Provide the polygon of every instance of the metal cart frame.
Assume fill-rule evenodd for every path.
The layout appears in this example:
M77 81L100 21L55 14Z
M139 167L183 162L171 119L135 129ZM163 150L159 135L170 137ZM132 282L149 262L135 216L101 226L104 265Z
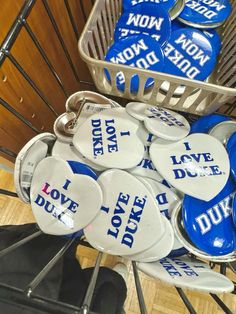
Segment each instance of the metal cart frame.
M65 243L61 248L50 260L43 268L25 288L26 289L21 289L1 283L0 284L0 301L12 304L18 304L40 310L48 311L46 313L69 314L87 314L89 313L94 314L90 311L90 307L102 257L103 253L99 251L95 264L93 273L81 308L78 308L74 306L54 300L39 296L34 294L34 291L55 265L63 256L72 244L76 241L76 244L91 247L87 242L79 239L70 239L65 241ZM148 314L143 294L140 280L136 264L136 262L132 261L133 272L134 276L136 289L139 302L140 310L140 314ZM34 233L26 237L6 248L0 251L0 258L19 248L21 246L42 234L42 231L36 230ZM176 287L177 292L184 303L190 314L194 314L197 313L184 292L181 288ZM234 314L221 299L215 294L209 294L223 311L228 314ZM1 190L0 194L6 195L10 197L17 197L16 194L6 190ZM221 264L220 272L225 275L227 264ZM213 262L210 266L214 267ZM236 294L236 290L232 293Z
M15 287L0 283L0 301L12 304L20 304L32 308L44 311L44 313L67 314L91 313L90 306L102 256L102 253L99 253L96 261L94 270L83 304L82 308L79 308L34 294L35 289L47 275L53 267L67 251L71 244L75 242L79 245L90 246L87 242L77 239L65 240L65 244L61 248L27 286L24 290ZM30 85L30 86L39 96L48 108L53 111L51 104L40 89L14 57L11 53L11 49L22 28L26 30L48 67L64 94L68 96L66 91L58 74L54 68L47 55L34 33L27 22L27 19L36 1L37 0L26 0L21 10L15 20L8 34L0 47L0 67L6 58L8 58ZM42 0L44 6L63 49L69 64L77 80L80 81L76 74L75 67L71 59L65 43L46 0ZM140 310L142 314L146 314L147 312L137 267L135 262L132 262L137 294L139 300ZM42 232L36 229L33 234L0 251L0 258L7 255L12 251L19 248L26 243L39 236ZM2 106L28 126L34 131L39 132L26 118L19 113L10 105L4 99L0 98L0 105ZM175 288L190 313L196 313L191 303L181 288ZM79 35L76 28L75 23L68 4L68 0L64 0L73 30L77 39L79 39ZM212 297L225 313L232 313L230 310L217 295L210 294ZM0 147L0 152L9 157L15 158L17 154L4 147ZM0 189L0 193L9 197L17 197L17 194L8 190ZM225 114L231 115L235 107L235 103L226 108ZM221 264L221 273L225 273L227 265ZM193 116L188 115L189 120L193 118Z

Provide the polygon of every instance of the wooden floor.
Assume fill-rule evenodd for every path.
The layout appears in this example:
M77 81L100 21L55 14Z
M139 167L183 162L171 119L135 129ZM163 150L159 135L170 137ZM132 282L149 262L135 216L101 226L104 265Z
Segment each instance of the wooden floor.
M188 313L182 301L179 297L174 287L168 286L145 275L140 273L142 286L148 312L154 314L169 314ZM0 195L0 225L11 224L20 224L34 222L34 218L31 211L30 206L26 205L17 199L2 195ZM125 306L126 314L135 314L140 313L137 298L132 271L130 263L120 258L108 255L104 255L101 264L112 268L118 261L126 262L129 270L128 285L128 294ZM209 295L195 292L185 291L198 314L215 314L224 313ZM97 255L97 251L92 249L79 247L77 252L77 256L84 268L93 266ZM13 175L2 170L0 170L0 188L14 191L13 180ZM230 308L233 313L236 313L236 296L230 295L219 295ZM228 269L228 276L236 281L236 276Z

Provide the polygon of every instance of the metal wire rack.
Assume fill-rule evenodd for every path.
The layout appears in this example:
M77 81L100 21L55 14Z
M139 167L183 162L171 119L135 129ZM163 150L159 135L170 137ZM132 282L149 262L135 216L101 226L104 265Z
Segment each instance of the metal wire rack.
M7 285L3 283L0 283L0 301L10 304L15 305L27 306L27 308L35 309L43 312L41 313L51 313L78 314L95 313L90 311L90 307L102 257L103 253L99 252L95 263L94 269L84 300L82 307L78 308L72 305L60 302L59 301L43 297L34 293L35 290L45 278L50 271L63 256L75 241L77 245L90 246L86 241L79 239L70 239L65 241L64 245L59 250L48 262L39 273L36 274L34 278L23 290L16 287ZM133 260L132 264L135 283L140 309L140 313L144 314L148 313L146 307L136 263ZM18 249L23 245L27 243L43 233L39 230L35 230L35 232L28 236L0 251L0 259L9 254L14 250ZM184 292L181 288L176 287L176 290L189 312L189 313L193 314L197 313ZM224 313L233 314L233 313L221 299L216 294L209 294L223 311ZM220 264L220 271L222 274L226 274L227 264ZM0 194L9 195L10 191L2 190ZM214 268L215 264L211 263L211 267ZM236 289L231 293L236 294ZM18 197L12 194L11 197Z
M67 46L64 36L68 30L62 31L54 14L48 0L25 0L21 9L17 15L8 32L0 45L0 70L6 62L10 73L4 73L2 80L6 82L8 74L11 78L16 77L14 81L10 82L12 86L18 81L27 82L27 90L33 99L29 99L35 106L35 111L32 115L24 113L28 109L32 110L32 106L28 108L24 102L24 94L20 99L21 106L15 106L19 99L14 98L15 104L12 99L4 94L0 93L0 106L10 117L14 118L14 122L19 123L19 128L24 129L27 134L37 134L45 130L45 125L47 118L44 113L40 113L41 109L45 109L54 119L62 112L59 108L59 101L62 109L67 97L74 92L84 89L96 89L83 62L80 63L81 69L76 65L71 52ZM42 60L43 70L48 72L51 77L51 81L63 97L58 96L54 104L49 92L44 89L40 85L27 69L26 65L19 60L12 51L17 40L22 32L28 35L30 47L37 50L38 55ZM28 20L37 4L41 3L48 21L51 25L55 41L56 39L63 55L65 63L61 67L67 67L71 74L71 79L76 84L66 83L68 77L66 72L61 73L61 69L57 69L56 62L47 51L47 41L45 44L37 37L38 35L31 24ZM92 7L94 0L66 0L60 1L64 6L63 14L67 15L71 28L75 42L79 39L82 29L79 33L77 25L78 23L72 13L71 2L76 2L81 12L81 24L84 25L88 17L85 7L87 6ZM21 145L16 148L11 146L9 141L4 141L1 137L0 150L0 155L4 156L8 159L14 161L17 153L27 140L26 138L22 138ZM235 107L235 102L224 106L220 112L229 115L236 115L234 111ZM10 85L7 91L13 98L14 90ZM41 70L37 66L37 57L33 61L35 65L37 73ZM119 98L120 104L125 104L126 100ZM73 89L69 90L68 85L73 85ZM13 137L9 130L6 135ZM50 126L52 129L52 121L49 121ZM75 49L78 57L77 45ZM36 99L40 105L36 105ZM14 72L13 75L10 71Z
M53 313L78 314L95 313L90 311L90 307L102 257L103 253L99 252L95 263L94 269L84 300L82 307L78 308L69 304L63 303L56 300L49 299L33 293L34 291L50 271L63 256L75 240L77 245L90 246L87 242L79 239L68 239L65 243L34 278L23 290L15 287L0 283L0 301L15 305L27 306L27 308L35 309L41 311L44 313ZM146 307L136 263L133 260L132 264L137 294L141 313L144 314L148 313ZM42 234L41 230L36 230L35 232L6 248L0 251L0 259L15 250L21 247L21 246ZM177 292L184 303L190 314L194 314L197 313L191 303L182 289L176 287ZM233 313L216 294L209 294L223 311L228 314L233 314ZM221 264L221 273L225 274L227 266L226 264ZM236 294L236 290L232 293Z
M94 89L93 83L88 80L84 80L76 66L49 4L47 0L25 0L20 11L16 17L10 29L0 47L0 68L6 60L10 61L11 66L19 72L22 78L26 80L30 89L40 98L42 102L50 111L54 117L58 116L60 112L56 110L48 96L38 85L24 67L17 59L11 51L18 37L22 30L26 31L58 86L65 97L68 97L70 93L66 87L63 79L56 69L52 61L33 30L28 21L31 12L37 2L41 1L64 53L66 59L74 78L78 84L78 89L85 87L89 89ZM91 313L90 306L102 256L99 252L88 289L82 307L80 308L35 294L35 289L42 281L47 276L50 271L63 256L74 242L78 245L89 246L87 242L80 239L65 240L64 244L60 249L48 262L43 268L23 290L16 287L0 283L0 301L15 305L19 304L28 308L36 309L44 313L70 314ZM0 106L17 119L29 130L36 134L41 132L44 128L39 128L36 124L18 110L1 95L0 100ZM41 230L35 230L34 233L6 248L0 251L0 258L6 256L41 234ZM137 294L139 300L140 310L142 314L147 313L140 280L135 262L132 262ZM76 21L72 13L71 4L70 0L64 0L64 4L76 41L80 36ZM189 312L194 314L196 312L193 306L182 289L176 288L179 295ZM0 154L14 161L18 152L1 144L0 147ZM77 0L79 6L85 23L87 16L84 3L93 5L95 0ZM223 311L225 313L233 313L222 300L216 295L211 294L211 296ZM221 111L224 114L234 116L235 104L230 104ZM0 193L9 197L17 197L17 194L8 190L0 189ZM221 268L221 273L225 273L228 265L222 263ZM186 114L190 121L195 120L195 116ZM125 99L119 99L120 104L125 104Z

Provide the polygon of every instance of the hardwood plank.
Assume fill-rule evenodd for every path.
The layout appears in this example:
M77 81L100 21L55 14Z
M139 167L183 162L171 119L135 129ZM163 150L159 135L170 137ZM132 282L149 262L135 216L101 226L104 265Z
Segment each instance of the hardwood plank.
M1 0L0 2L1 6L0 15L0 44L1 44L8 32L18 14L24 2L24 0L6 0L8 1Z
M40 131L47 131L51 132L53 129L53 124L56 117L34 90L32 89L30 85L7 58L0 69L0 78L1 76L0 85L1 97L12 107L30 122L34 126Z
M91 12L92 7L89 2L90 1L84 1L84 2L76 0L71 0L68 2L71 9L71 12L76 25L79 36L81 35L84 28L85 24L87 21L87 16L85 19L86 13L87 15ZM80 56L79 51L78 54L81 70L81 79L86 82L94 84L87 66ZM89 90L93 88L92 86L85 86L84 88Z
M12 54L17 61L27 73L37 86L42 92L48 100L50 104L58 114L62 113L64 111L66 98L51 72L48 68L45 62L41 56L38 50L27 33L25 29L22 29L16 41L11 50Z
M77 45L77 40L74 33L66 8L63 0L59 0L55 1L53 0L49 0L47 1L50 7L64 41L69 52L74 65L75 65L80 80L92 82L89 73L87 66L83 63L79 57L79 55ZM87 5L86 3L85 8Z
M3 157L0 156L0 164L2 164L12 170L14 169L14 163L13 162L8 160Z
M8 224L18 225L26 223L30 223L35 222L35 221L30 205L23 203L20 199L7 196L3 195L0 194L0 225L10 225ZM13 181L13 176L12 174L0 169L0 188L4 189L15 192Z
M48 16L42 1L37 1L30 15L27 20L31 29L45 52L52 65L56 71L64 86L66 91L69 95L75 92L80 89L80 85L77 81L75 77L69 64L65 54ZM62 14L59 19L63 19ZM43 21L43 25L42 25L41 21Z
M1 110L0 119L0 146L1 146L5 147L13 152L17 153L23 146L30 139L38 133L35 132L6 109L2 106L0 104L0 112Z
M80 2L86 17L86 19L88 18L90 13L92 9L92 1L90 0L80 0Z

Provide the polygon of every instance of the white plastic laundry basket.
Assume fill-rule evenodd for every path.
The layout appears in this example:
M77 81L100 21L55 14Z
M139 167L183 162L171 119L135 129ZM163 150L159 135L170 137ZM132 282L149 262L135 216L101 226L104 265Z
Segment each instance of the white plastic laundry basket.
M233 9L231 15L224 24L221 29L222 43L222 47L216 68L213 74L207 82L197 81L163 73L145 70L103 61L106 54L113 41L113 35L116 24L122 12L122 0L97 0L94 6L80 39L78 43L80 55L87 65L97 88L102 93L122 97L133 100L146 102L173 109L201 115L213 112L220 108L223 104L232 104L236 99L236 0L231 0ZM116 74L122 70L125 78L125 90L121 91L117 89L116 80ZM139 80L139 88L137 93L131 93L130 88L131 79L134 74L138 74ZM154 79L154 85L146 92L145 87L146 80L150 77ZM177 97L175 91L183 85L185 86L184 91L181 95ZM163 82L167 82L167 91L165 94L160 88ZM110 74L111 81L107 80L104 69L107 69Z

